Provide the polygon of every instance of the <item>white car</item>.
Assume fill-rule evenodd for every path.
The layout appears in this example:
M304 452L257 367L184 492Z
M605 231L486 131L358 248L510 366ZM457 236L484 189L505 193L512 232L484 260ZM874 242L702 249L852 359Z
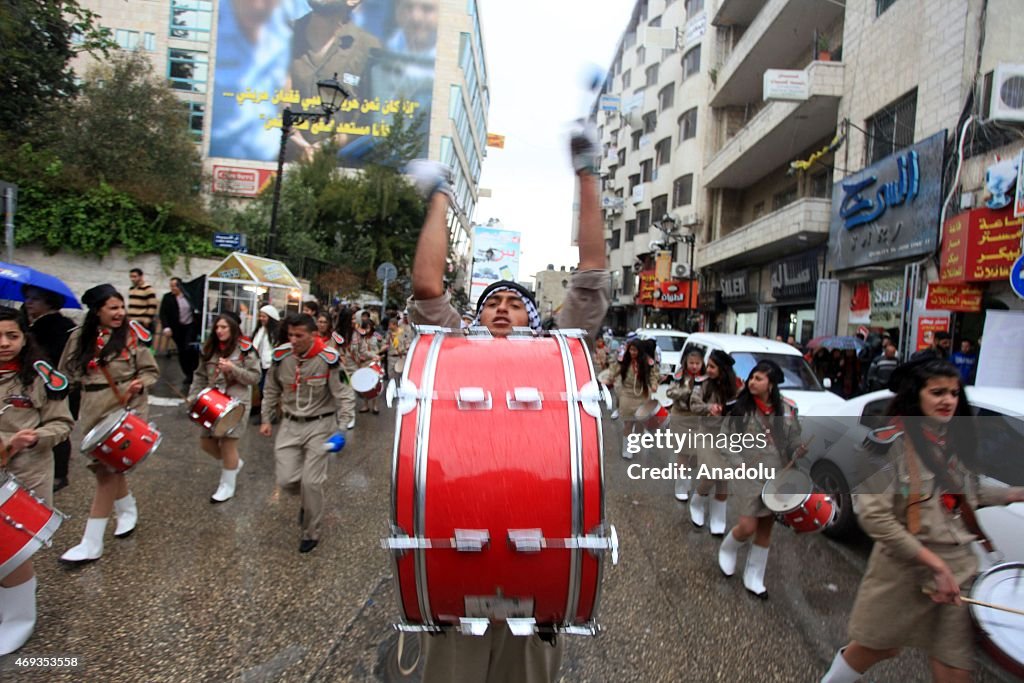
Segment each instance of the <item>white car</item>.
M700 351L706 363L712 350L719 349L729 354L736 362L733 369L739 379L745 380L755 365L762 360L772 360L780 366L784 374L784 381L780 387L782 395L797 404L798 415L814 409L828 410L833 407L837 409L844 404L843 399L822 386L799 350L785 343L749 336L714 333L692 333L687 339L682 351L684 357L692 350Z
M636 331L638 337L656 341L659 350L661 359L660 370L663 382L670 380L679 367L681 360L683 347L688 337L688 333L678 331L673 329L641 328Z
M836 520L824 533L835 538L845 537L858 527L849 491L872 473L859 447L870 430L884 425L887 421L885 414L894 393L881 389L850 399L838 407L818 407L805 413L801 422L804 438L816 435L801 465L820 488L832 496L838 508ZM1024 486L1024 457L1019 446L1024 438L1024 389L1014 388L967 386L966 391L968 400L977 416L985 419L978 426L978 454L984 474L998 483ZM1020 539L1024 530L1024 504L1015 504L1007 508L988 508L978 512L979 519L999 548L1024 547ZM1024 559L1018 550L1014 559ZM1007 536L1001 543L997 536Z

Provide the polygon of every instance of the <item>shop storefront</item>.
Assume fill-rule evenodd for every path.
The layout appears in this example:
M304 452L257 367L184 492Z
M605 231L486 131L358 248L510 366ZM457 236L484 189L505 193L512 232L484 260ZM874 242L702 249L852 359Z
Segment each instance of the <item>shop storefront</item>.
M817 284L824 254L823 250L815 249L771 264L768 268L771 286L772 306L773 310L770 323L771 336L780 336L786 341L791 335L802 345L813 337Z
M758 323L758 299L760 270L756 269L744 269L722 275L719 280L722 304L726 307L725 326L723 332L734 334L741 334L749 329L759 336L765 334L765 330L760 330Z

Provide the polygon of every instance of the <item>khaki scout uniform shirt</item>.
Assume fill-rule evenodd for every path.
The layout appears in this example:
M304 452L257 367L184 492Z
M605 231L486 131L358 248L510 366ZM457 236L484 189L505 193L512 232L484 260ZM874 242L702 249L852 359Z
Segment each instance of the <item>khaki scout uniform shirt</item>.
M270 423L276 409L280 406L286 419L292 417L334 416L333 420L325 419L333 428L343 429L354 416L355 406L355 394L341 365L338 351L328 348L312 358L300 359L292 350L289 343L275 349L275 362L267 374L261 411L263 423Z
M54 461L52 450L55 445L65 440L75 424L68 408L66 379L62 392L47 391L45 379L40 372L29 387L24 386L15 372L0 373L0 430L0 439L6 446L16 433L25 429L35 429L38 437L37 443L12 455L8 461L6 470L17 478L21 484L52 505L52 496ZM25 397L27 405L23 407L8 400L13 397Z
M207 388L214 388L250 407L252 399L252 386L259 383L261 372L257 350L253 349L244 353L237 347L225 358L235 365L235 370L225 374L218 371L218 364L221 358L220 353L214 353L209 360L201 360L194 374L193 382L188 395L189 404L193 403L200 392Z

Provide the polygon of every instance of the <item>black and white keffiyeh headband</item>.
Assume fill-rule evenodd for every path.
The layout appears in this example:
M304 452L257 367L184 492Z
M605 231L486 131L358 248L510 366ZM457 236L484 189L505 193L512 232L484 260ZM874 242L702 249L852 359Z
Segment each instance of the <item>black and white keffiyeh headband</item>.
M534 301L528 290L517 284L509 281L501 281L493 284L484 291L478 303L476 315L471 324L473 326L479 326L481 313L488 299L499 292L511 292L517 295L522 301L527 311L529 320L529 327L536 332L542 331L540 314Z

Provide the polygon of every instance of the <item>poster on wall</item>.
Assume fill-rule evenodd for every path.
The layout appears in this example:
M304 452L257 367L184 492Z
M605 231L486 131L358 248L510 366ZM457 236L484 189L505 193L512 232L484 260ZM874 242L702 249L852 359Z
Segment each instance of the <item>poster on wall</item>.
M871 319L871 285L867 282L861 282L856 284L851 299L848 323L852 325L869 324Z
M339 166L356 168L367 162L399 112L418 129L425 157L433 86L440 0L382 0L358 3L294 0L256 4L219 0L210 135L210 157L274 162L278 156L284 107L294 112L321 112L317 81L334 78L352 93L330 121L309 121L296 124L286 150L286 161L307 158L330 142L336 145ZM206 53L172 48L169 53L172 88L205 93L208 66ZM173 20L187 21L190 3L173 0Z
M976 380L976 385L1024 388L1024 353L1021 353L1021 339L1024 339L1024 312L1012 311L988 310L986 314Z
M500 280L517 281L519 274L519 260L521 241L521 234L518 232L483 226L475 226L473 230L473 260L470 299L474 306L485 288Z
M936 314L930 314L928 315L922 315L917 318L915 352L924 349L932 345L936 332L949 332L950 326L950 319L948 315Z

